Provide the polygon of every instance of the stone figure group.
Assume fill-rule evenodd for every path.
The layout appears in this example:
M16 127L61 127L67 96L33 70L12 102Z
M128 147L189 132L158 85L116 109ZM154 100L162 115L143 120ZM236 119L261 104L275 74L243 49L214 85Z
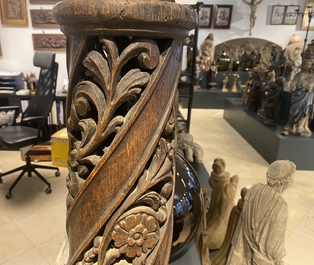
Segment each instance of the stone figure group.
M245 187L241 189L241 196L236 205L234 203L234 199L239 181L239 177L236 175L230 178L230 174L225 171L226 162L222 159L218 158L213 161L211 176L209 179L209 183L212 190L210 201L210 205L206 215L206 224L202 233L202 245L199 244L198 238L196 238L196 246L203 249L206 253L201 259L201 265L242 265L283 264L282 260L285 255L284 245L286 228L288 215L287 210L287 204L283 198L282 193L293 184L293 176L296 170L295 164L287 160L279 160L272 163L269 167L266 173L267 184L257 183L249 187ZM209 257L209 250L218 249L212 258Z

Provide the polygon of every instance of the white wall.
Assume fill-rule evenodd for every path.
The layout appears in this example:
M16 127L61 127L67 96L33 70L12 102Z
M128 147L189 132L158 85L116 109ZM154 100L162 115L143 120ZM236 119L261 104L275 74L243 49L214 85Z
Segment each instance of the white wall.
M204 4L224 4L233 5L233 11L230 29L219 30L215 29L200 29L199 32L198 45L199 47L209 33L214 33L214 41L215 45L219 44L229 39L233 39L247 37L251 37L265 39L273 42L285 48L289 41L292 34L296 33L300 35L303 41L307 30L301 30L302 18L299 17L296 25L270 25L270 18L272 10L272 6L280 4L283 5L300 5L300 9L303 11L305 6L306 0L282 0L278 1L270 0L263 0L259 5L256 14L257 18L252 32L252 36L249 35L250 23L250 7L241 0L203 0ZM310 31L308 37L308 42L314 38L314 32Z
M28 21L28 26L7 26L0 24L0 40L2 51L2 57L0 57L0 71L20 71L26 73L35 72L38 77L39 72L39 68L34 66L33 65L34 47L33 49L32 33L39 34L44 32L53 34L62 32L58 28L54 29L49 29L33 28L31 22L30 9L52 9L53 5L38 5L30 4L29 0L26 0ZM63 81L67 78L66 63L65 52L56 52L56 60L59 64L59 68L57 85L57 89L61 90L63 85Z
M0 59L0 71L21 71L27 73L34 71L38 73L38 68L34 67L32 62L34 53L32 38L32 33L42 33L43 29L34 28L31 25L30 9L51 9L53 5L34 5L29 3L29 0L26 0L28 19L28 26L22 27L16 27L0 25L0 38L3 56ZM270 0L263 0L259 6L257 12L257 17L255 26L251 37L266 39L274 42L283 47L287 45L292 34L297 33L304 39L306 30L301 30L302 18L298 18L297 25L270 25L270 17L272 10L272 6L279 3L283 5L289 5L294 4L299 5L302 11L305 5L306 0L282 0L278 1ZM200 29L198 44L202 43L209 33L214 33L215 45L230 39L245 37L250 37L249 34L250 20L249 22L250 7L241 0L203 0L204 4L230 4L234 5L231 24L231 28L222 30L208 29ZM58 90L62 89L64 79L67 78L65 52L57 52L57 57L56 59L59 64L58 84ZM59 29L44 29L45 33L60 33ZM308 40L312 40L314 36L312 31L309 32Z

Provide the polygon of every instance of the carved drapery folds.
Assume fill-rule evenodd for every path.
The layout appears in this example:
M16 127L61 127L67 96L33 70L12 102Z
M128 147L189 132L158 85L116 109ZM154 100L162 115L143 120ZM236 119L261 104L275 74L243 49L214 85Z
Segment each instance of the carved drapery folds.
M67 232L69 239L69 264L168 264L172 237L172 207L175 169L174 158L176 147L176 87L180 72L181 50L181 41L195 25L196 18L193 10L185 6L163 1L70 1L59 2L53 9L54 17L67 37L67 57L68 71L70 78L67 102L67 125L70 147L68 163Z

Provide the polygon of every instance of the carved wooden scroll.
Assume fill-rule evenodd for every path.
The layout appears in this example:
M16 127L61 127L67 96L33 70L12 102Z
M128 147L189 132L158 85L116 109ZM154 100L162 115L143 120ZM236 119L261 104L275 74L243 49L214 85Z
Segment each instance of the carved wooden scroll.
M99 1L85 0L68 0L57 4L53 9L53 15L67 38L67 57L68 71L70 78L67 102L67 123L70 145L67 185L69 191L67 199L67 232L69 239L69 264L168 264L172 241L173 218L172 211L175 166L174 157L176 146L176 88L180 72L181 52L181 42L196 24L196 14L191 8L171 2L164 1L106 0Z

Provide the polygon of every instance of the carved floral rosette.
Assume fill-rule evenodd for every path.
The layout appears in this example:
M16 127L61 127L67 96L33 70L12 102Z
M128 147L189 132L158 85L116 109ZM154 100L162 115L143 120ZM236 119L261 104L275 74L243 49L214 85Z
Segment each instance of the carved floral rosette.
M196 18L194 11L185 6L163 1L70 1L61 2L54 7L53 12L54 17L67 37L67 56L68 72L70 76L67 103L67 126L69 138L69 150L67 187L69 191L67 198L67 232L69 239L69 264L168 264L172 240L173 219L172 212L175 166L177 92L176 88L180 73L181 51L181 41L195 25ZM165 22L163 15L169 18Z

